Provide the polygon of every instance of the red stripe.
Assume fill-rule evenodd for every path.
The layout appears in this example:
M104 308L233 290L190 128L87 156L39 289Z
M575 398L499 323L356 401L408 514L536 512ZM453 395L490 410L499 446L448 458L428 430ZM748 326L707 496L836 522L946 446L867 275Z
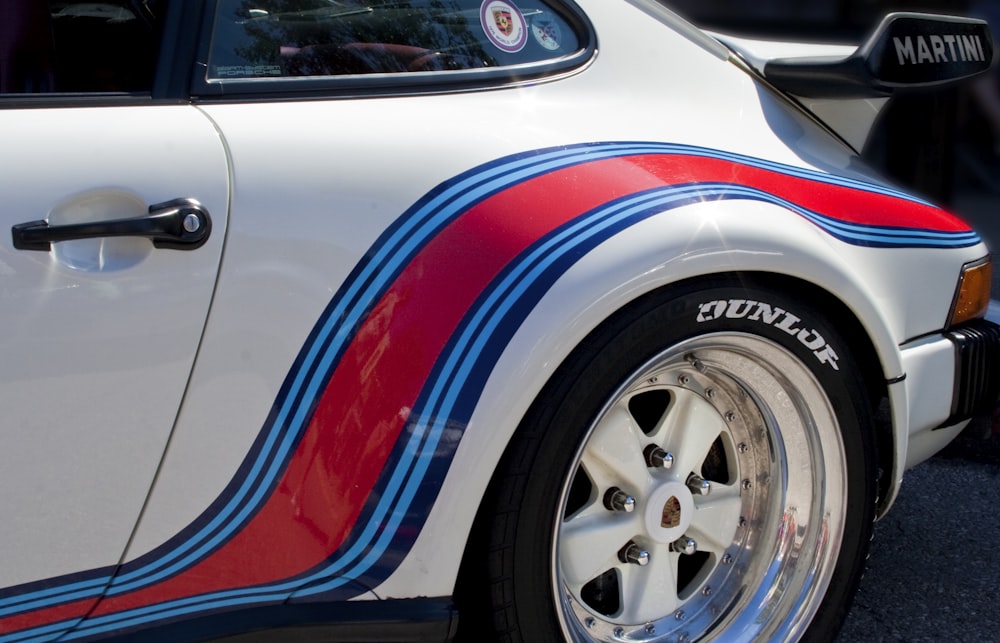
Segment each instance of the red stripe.
M967 232L972 229L963 221L939 208L888 195L820 182L715 158L653 155L630 157L635 163L660 177L668 184L692 182L724 182L756 188L785 199L805 208L843 222L865 225L893 227L941 232Z

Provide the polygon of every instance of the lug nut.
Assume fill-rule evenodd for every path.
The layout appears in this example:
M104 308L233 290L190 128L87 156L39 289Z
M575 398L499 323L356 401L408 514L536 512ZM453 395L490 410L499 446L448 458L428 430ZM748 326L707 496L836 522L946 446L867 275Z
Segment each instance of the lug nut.
M685 536L671 544L670 549L675 552L690 556L694 554L698 551L697 544L695 540Z
M632 540L619 553L619 559L623 562L644 566L650 562L650 557L649 553Z
M650 444L643 450L645 461L648 467L655 468L669 469L673 466L674 456L656 445Z
M686 481L687 486L693 494L702 495L706 495L710 493L711 489L711 482L704 479L699 476L692 474Z
M615 511L633 512L636 504L635 498L616 487L612 487L606 493L604 497L604 504L607 509Z

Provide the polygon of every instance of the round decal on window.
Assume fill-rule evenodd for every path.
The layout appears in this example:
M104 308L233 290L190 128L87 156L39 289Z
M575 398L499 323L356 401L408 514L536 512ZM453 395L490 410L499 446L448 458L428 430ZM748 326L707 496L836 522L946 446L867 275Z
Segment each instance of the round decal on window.
M560 48L562 40L560 27L556 21L552 18L543 14L533 18L531 25L532 34L538 44L548 50L556 50Z
M502 0L485 0L481 6L481 23L485 33L491 42L500 50L510 53L518 52L524 47L527 39L527 32L523 15L513 3Z

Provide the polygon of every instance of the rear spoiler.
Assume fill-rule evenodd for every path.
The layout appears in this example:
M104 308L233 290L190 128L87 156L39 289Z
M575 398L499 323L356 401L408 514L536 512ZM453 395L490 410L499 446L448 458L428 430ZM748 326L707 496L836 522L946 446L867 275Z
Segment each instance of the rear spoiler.
M881 109L891 96L901 92L923 90L954 84L986 72L991 68L995 56L994 45L988 24L981 20L920 13L892 13L885 17L860 46L813 44L752 40L719 33L712 34L736 53L741 64L752 69L776 89L797 98L800 105L812 113L856 150L862 150Z
M780 90L799 96L813 98L871 98L888 96L899 90L913 90L950 85L983 73L990 69L995 55L993 41L988 24L983 20L928 14L899 12L887 15L857 50L845 58L780 58L766 61L760 70L767 80Z

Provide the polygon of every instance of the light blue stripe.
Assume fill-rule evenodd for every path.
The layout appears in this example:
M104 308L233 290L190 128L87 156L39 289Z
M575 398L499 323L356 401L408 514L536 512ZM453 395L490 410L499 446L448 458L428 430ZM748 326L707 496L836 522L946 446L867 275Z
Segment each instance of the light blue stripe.
M719 191L718 195L727 197L742 196L755 200L772 203L797 213L827 232L842 239L852 239L885 245L896 245L902 247L911 247L915 239L919 240L923 246L957 247L974 244L979 241L979 236L974 232L945 232L923 231L843 222L807 209L788 200L756 188L738 185L730 185L728 189Z
M95 591L99 593L111 579L111 575L76 583L70 585L50 588L14 597L0 601L0 605L10 605L0 610L0 617L18 613L34 607L43 605L42 599L49 596L68 594L64 600L75 600L94 596Z
M867 232L882 231L894 237L931 238L957 240L973 238L978 239L978 233L966 231L941 231L923 230L912 228L899 228L888 226L881 226L846 222L807 210L793 204L791 208L805 215L814 222L818 222L826 228L831 229L843 230L851 232Z
M0 643L23 643L47 641L53 640L53 636L57 636L72 628L82 620L80 617L68 620L54 623L48 625L12 633L4 635L0 635Z

